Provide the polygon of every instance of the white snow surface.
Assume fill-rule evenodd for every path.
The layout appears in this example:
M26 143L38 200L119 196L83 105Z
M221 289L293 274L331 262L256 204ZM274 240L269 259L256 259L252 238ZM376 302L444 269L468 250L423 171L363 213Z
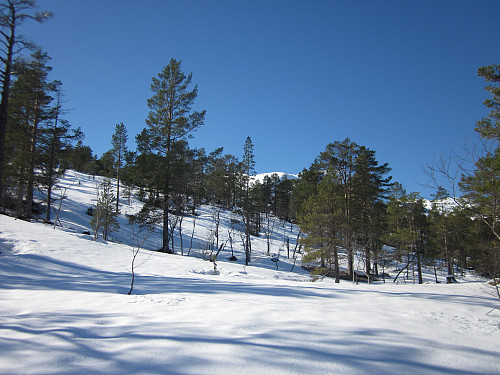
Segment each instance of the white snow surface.
M89 218L84 212L90 206L95 182L91 177L71 171L61 183L69 187L62 206L61 221L65 229L41 223L29 223L0 214L0 374L478 374L500 374L500 310L490 310L499 303L488 291L485 281L471 275L460 277L457 284L433 284L431 275L426 275L427 284L380 282L356 285L346 281L336 284L327 278L313 283L299 264L290 272L293 261L287 259L282 237L288 236L295 241L296 228L283 228L276 224L272 251L280 256L279 271L266 253L264 236L253 239L253 265L246 267L242 264L241 244L234 243L237 263L226 262L230 250L224 250L218 265L221 274L215 276L212 263L200 258L214 207L202 207L197 218L195 241L190 256L172 255L143 250L138 255L134 293L128 296L131 274L132 248L127 245L138 241L137 231L121 220L122 229L114 237L119 243L95 241L80 232L88 229ZM184 249L187 253L194 218L186 219ZM159 235L155 234L145 243L144 248L159 248ZM132 212L140 203L133 201L130 206L122 204L122 212ZM220 233L226 231L231 214L223 212L224 229Z
M270 177L274 175L278 176L278 178L282 179L285 177L290 180L297 179L298 179L298 175L296 174L292 174L281 172L269 172L265 173L261 173L251 177L253 181L259 181L257 182L263 183L265 177Z

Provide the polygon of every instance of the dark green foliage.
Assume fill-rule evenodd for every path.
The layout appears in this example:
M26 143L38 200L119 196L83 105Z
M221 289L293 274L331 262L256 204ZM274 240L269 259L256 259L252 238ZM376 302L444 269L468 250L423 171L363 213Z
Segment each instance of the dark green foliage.
M317 163L313 163L309 169L305 169L300 173L297 181L295 181L292 192L291 201L291 207L294 217L300 217L304 210L307 199L311 196L317 193L317 187L323 176L323 171L321 171Z
M478 75L484 78L488 84L485 88L492 96L492 97L484 101L484 105L491 110L489 115L476 123L476 132L478 132L481 137L498 141L500 141L500 64L493 64L495 65L485 66L478 69Z
M236 204L236 200L239 195L237 191L238 187L238 169L239 161L235 156L228 154L223 155L223 148L219 148L208 155L206 171L206 190L205 195L208 201L212 203L223 207L227 209L235 208Z
M149 171L145 172L151 185L146 185L150 192L148 198L150 202L144 207L142 215L156 217L155 209L160 205L162 212L163 238L162 252L173 252L170 246L170 233L169 212L173 203L172 199L175 179L174 172L176 162L182 155L178 152L183 148L178 146L189 137L194 130L204 123L205 111L192 111L192 107L198 91L197 86L190 90L192 75L186 76L181 70L181 62L171 58L170 62L157 77L153 77L151 88L153 95L148 101L150 111L146 120L147 127L136 137L139 152L146 158L153 159L154 164L146 166ZM145 161L139 156L136 161L140 163Z
M104 240L106 241L111 233L119 229L119 224L117 220L118 213L115 209L115 203L116 199L110 182L109 180L106 180L97 187L96 202L95 206L92 212L92 218L90 222L94 232L94 240L98 239L99 232L101 232Z
M52 110L52 117L47 123L41 135L42 140L40 147L40 182L42 186L46 188L47 193L46 218L47 223L51 220L52 191L56 184L58 178L64 174L65 170L63 161L67 151L71 146L72 142L82 137L82 133L80 129L72 129L68 121L62 118L61 97L61 83L56 81L56 105Z
M2 47L0 51L0 58L2 65L2 69L0 72L1 88L0 113L0 199L5 202L4 191L4 168L7 164L6 158L8 154L5 149L5 142L8 124L8 114L11 110L9 106L11 83L11 76L14 69L13 66L15 55L23 49L19 47L34 47L28 42L19 36L18 29L21 24L27 20L33 20L37 22L43 22L51 17L51 12L34 12L37 3L33 0L5 0L0 3L0 40Z
M305 241L307 253L316 258L325 251L332 255L331 259L338 262L337 246L346 248L349 275L353 276L354 248L363 249L365 256L365 266L368 276L372 271L372 260L376 266L383 244L382 240L386 232L386 209L384 200L391 177L384 177L390 170L387 164L379 165L375 158L376 153L347 139L329 144L309 170L304 170L295 184L291 201L303 232L307 234ZM321 227L329 224L329 228Z
M128 150L127 149L126 143L128 139L127 132L125 125L121 121L121 123L115 125L115 131L112 137L112 148L111 150L113 158L113 165L115 172L115 176L117 181L116 204L116 211L119 211L120 184L121 174L125 158L125 155Z
M381 237L384 235L386 230L385 215L386 210L384 200L391 177L384 177L390 170L387 164L379 165L375 158L375 152L361 145L357 151L354 166L354 175L352 179L352 199L355 240L359 247L365 250L365 270L368 275L372 272L370 259L377 260L378 255L382 249Z
M73 169L80 172L95 175L97 172L97 161L93 154L92 149L88 146L83 145L82 141L80 139L74 147L69 147L64 161L65 165L68 169Z
M250 177L255 174L255 163L254 158L253 143L250 137L247 136L244 147L244 152L241 164L242 176L242 184L244 195L243 206L243 215L245 222L245 264L248 265L251 259L251 240L250 235L256 231L252 231L252 224L251 219L255 218L255 210L252 203L250 185Z
M500 136L500 64L481 67L478 71L478 75L484 78L488 84L485 88L492 96L483 103L491 110L488 117L484 118L476 124L476 130L483 139L491 141L489 150L475 162L475 170L471 173L464 173L461 179L460 187L464 193L463 200L463 206L469 209L473 218L482 224L476 224L477 244L478 252L474 257L479 270L484 274L493 278L500 278L500 232L498 224L500 220L500 150L499 146ZM496 283L496 293L500 299L500 288ZM489 229L489 233L484 232L481 226Z
M342 187L337 178L334 174L327 174L319 183L317 187L317 193L309 197L305 203L299 219L301 230L308 235L302 239L305 250L304 262L319 262L321 268L326 268L334 273L335 277L335 282L340 282L340 277L338 247L341 243L342 233L342 223L344 219L344 213L342 209Z
M61 117L63 113L61 105L61 81L48 81L47 77L52 68L47 65L50 59L45 52L38 50L32 54L30 59L21 59L16 62L17 79L12 85L10 97L10 113L6 138L6 148L8 152L5 159L7 167L5 177L6 195L11 196L10 201L16 202L12 208L16 216L31 217L33 209L33 196L35 189L45 190L47 203L46 216L47 221L51 219L52 190L57 182L57 178L62 175L67 164L64 160L73 141L82 137L80 129L72 129L69 123Z

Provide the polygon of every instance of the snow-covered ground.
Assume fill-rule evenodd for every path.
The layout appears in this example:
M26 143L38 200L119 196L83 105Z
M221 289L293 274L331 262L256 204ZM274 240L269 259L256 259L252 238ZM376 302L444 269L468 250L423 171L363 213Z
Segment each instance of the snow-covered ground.
M180 243L176 244L177 256L142 250L138 256L134 294L127 295L130 286L133 249L127 245L138 241L137 230L121 221L122 229L113 237L120 243L92 241L92 237L81 233L88 228L89 217L85 213L91 202L95 181L89 176L71 172L63 182L69 186L62 206L61 221L65 230L40 223L30 223L0 215L0 374L488 374L500 374L500 310L490 310L499 303L490 295L484 281L469 274L452 285L427 283L423 285L383 283L353 285L350 281L334 284L329 278L311 283L309 275L297 266L291 271L293 260L287 259L283 238L288 237L294 243L297 229L276 225L273 237L273 253L280 253L279 270L266 254L265 237L253 240L253 266L244 267L240 243L233 244L238 262L221 261L231 255L227 245L218 264L220 275L213 275L213 264L200 258L212 225L213 207L203 207L196 219L195 234L190 257L180 255ZM194 216L183 222L184 252L189 249ZM222 211L221 242L230 229L231 215ZM159 248L159 234L154 234L143 247ZM137 209L133 200L130 206L121 206L124 213Z

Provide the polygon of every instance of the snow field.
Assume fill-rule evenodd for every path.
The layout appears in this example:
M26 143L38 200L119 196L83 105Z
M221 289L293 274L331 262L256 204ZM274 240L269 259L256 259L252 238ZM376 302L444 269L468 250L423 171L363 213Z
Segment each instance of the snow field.
M290 273L291 261L281 257L278 271L266 255L265 238L254 240L254 266L244 267L240 251L237 263L221 261L228 256L227 250L218 265L221 275L213 275L213 264L199 258L164 254L142 250L138 256L134 294L128 296L132 250L125 244L133 230L123 222L122 229L116 236L123 244L95 241L80 232L88 229L89 189L93 189L91 177L79 174L63 205L63 231L41 223L29 223L0 215L0 374L408 374L500 374L500 310L486 314L499 302L486 293L484 281L470 276L453 285L428 283L424 285L381 283L355 285L350 282L333 283L329 278L314 283L298 264ZM197 220L195 255L200 254L210 227L210 208L205 206ZM281 247L283 232L276 232L274 248ZM192 228L187 224L182 233L190 237ZM157 239L154 235L147 244L155 248Z

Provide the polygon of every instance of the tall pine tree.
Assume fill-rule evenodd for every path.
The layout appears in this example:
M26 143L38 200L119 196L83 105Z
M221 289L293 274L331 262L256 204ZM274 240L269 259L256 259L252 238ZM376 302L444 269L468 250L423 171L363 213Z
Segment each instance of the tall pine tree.
M244 195L243 210L245 222L245 264L248 265L251 259L251 222L250 222L252 210L252 205L250 193L250 177L255 175L254 145L250 137L248 136L245 141L243 158L242 160L243 182Z
M204 123L205 111L197 111L191 110L198 93L197 84L191 90L192 73L186 76L181 69L181 61L171 59L169 64L152 80L151 89L154 95L147 101L150 111L146 120L147 126L137 138L140 148L144 151L154 154L163 159L162 169L156 172L162 176L161 192L163 196L160 203L163 214L162 221L163 225L162 246L162 251L170 254L169 239L169 210L171 202L172 182L173 184L172 165L176 158L174 146L176 142L182 141L189 137L193 131Z
M126 143L128 139L127 135L127 131L125 126L122 122L115 125L115 131L112 137L112 152L114 160L114 165L116 172L117 185L116 198L116 212L120 211L119 210L120 184L121 171L124 163L125 155L127 151Z
M4 178L3 174L5 162L5 140L7 128L11 82L11 78L15 56L22 48L18 47L29 47L31 43L27 43L23 38L19 36L18 29L21 24L27 20L33 20L37 22L42 22L50 18L52 14L49 12L34 12L33 10L36 6L35 0L4 0L0 2L0 42L2 46L0 56L1 65L0 78L1 88L2 86L0 105L0 200L3 196L3 184Z

